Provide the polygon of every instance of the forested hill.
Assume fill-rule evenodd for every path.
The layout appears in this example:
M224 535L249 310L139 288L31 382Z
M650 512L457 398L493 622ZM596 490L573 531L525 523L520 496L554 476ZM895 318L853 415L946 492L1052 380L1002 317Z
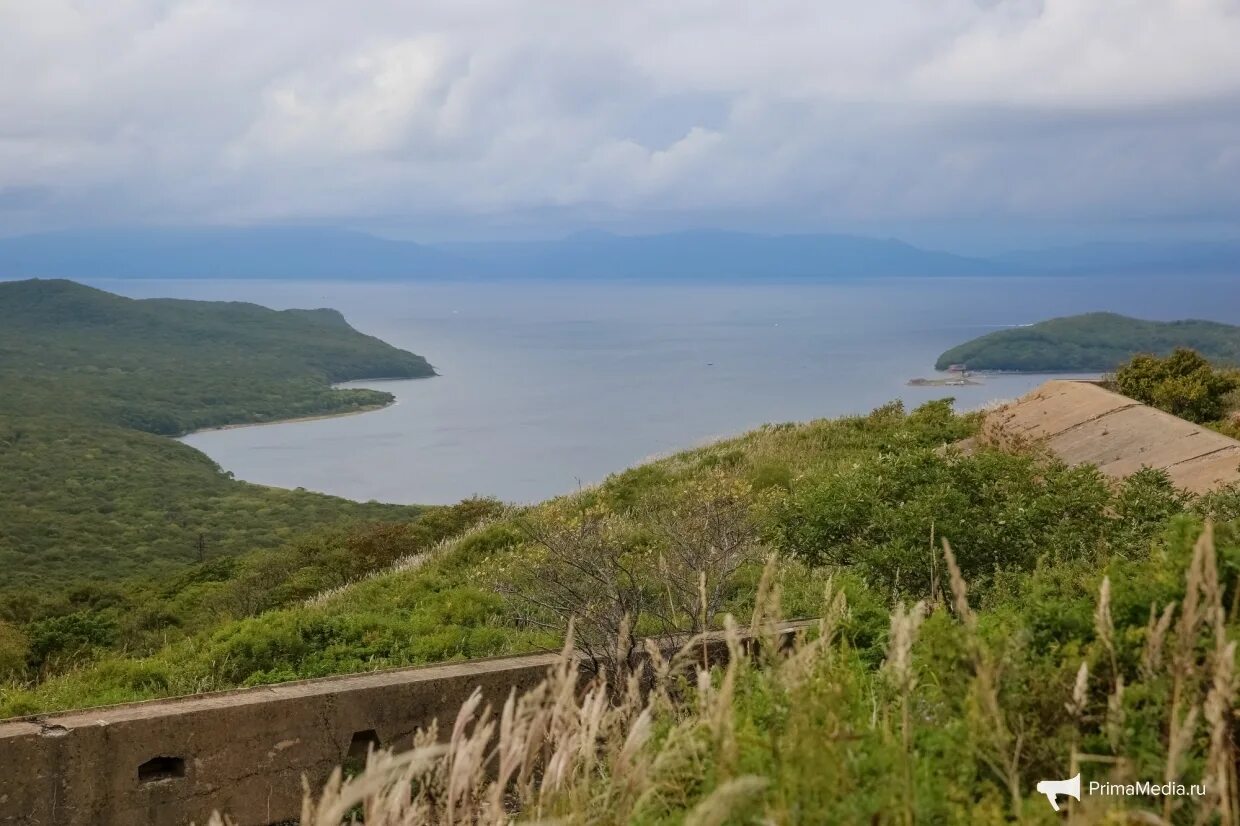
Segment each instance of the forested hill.
M335 391L329 383L350 379L428 377L435 373L425 359L355 331L336 310L274 310L251 304L155 299L133 300L71 282L34 280L0 283L0 383L22 390L0 395L0 413L28 415L68 415L160 434L176 434L203 427L336 412L380 404L389 397L370 391Z
M336 310L272 310L245 303L129 299L68 281L0 282L0 549L0 622L5 618L4 593L19 594L23 613L34 603L33 593L64 596L85 582L169 573L200 560L278 546L298 533L346 523L411 520L419 508L357 503L303 491L285 491L236 482L199 451L164 437L211 426L365 410L389 403L391 394L362 389L334 390L330 383L353 378L433 376L427 360L355 331Z
M1165 355L1178 347L1187 347L1220 364L1240 365L1240 327L1211 321L1191 320L1160 322L1137 319L1111 313L1091 313L1048 320L1026 327L1006 329L987 334L946 351L937 360L936 369L943 370L954 364L964 364L970 369L1039 372L1102 372L1111 370L1137 353Z

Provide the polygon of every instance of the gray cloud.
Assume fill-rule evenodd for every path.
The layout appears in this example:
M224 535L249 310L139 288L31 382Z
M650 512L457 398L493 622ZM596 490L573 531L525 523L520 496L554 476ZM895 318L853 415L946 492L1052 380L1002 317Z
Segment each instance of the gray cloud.
M1226 226L1240 215L1240 2L1233 0L911 0L744 2L736 0L610 3L515 3L496 0L371 0L363 5L313 0L112 0L14 0L0 5L0 193L0 216L9 231L76 224L325 221L420 235L550 233L592 225L641 230L708 224L774 229L986 228L1145 227Z

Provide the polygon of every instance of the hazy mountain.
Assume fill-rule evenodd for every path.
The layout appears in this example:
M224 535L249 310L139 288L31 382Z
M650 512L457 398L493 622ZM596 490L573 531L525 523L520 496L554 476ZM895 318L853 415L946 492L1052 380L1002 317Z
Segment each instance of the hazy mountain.
M715 231L699 231L647 236L619 236L598 232L582 233L553 241L427 245L383 239L358 232L311 228L208 229L171 230L67 231L0 240L0 277L103 278L107 277L366 278L466 277L801 278L852 276L985 275L1012 271L1012 266L919 249L899 241L836 235L767 236Z
M744 278L749 277L798 278L854 276L987 275L1012 271L1011 266L916 248L899 241L839 235L792 235L768 236L722 231L701 230L648 236L622 236L599 232L582 232L561 240L541 242L463 243L439 247L467 259L487 272L544 277Z
M1014 252L996 257L1001 262L1033 271L1092 272L1120 274L1134 272L1149 272L1173 274L1179 271L1226 273L1240 271L1240 242L1184 242L1180 243L1095 243L1064 247Z
M1012 253L988 260L923 249L897 240L826 234L765 235L709 230L627 237L593 230L550 241L452 243L432 245L386 239L359 232L328 228L266 227L65 231L0 240L0 278L47 277L78 278L136 277L197 278L365 278L369 279L521 277L695 279L879 277L884 276L981 276L1010 274L1240 271L1240 244L1096 244Z
M454 260L442 252L410 242L392 241L357 232L318 228L277 227L240 229L224 228L64 231L0 240L0 278L38 277L81 278L135 277L146 278L398 278L439 274L454 275Z

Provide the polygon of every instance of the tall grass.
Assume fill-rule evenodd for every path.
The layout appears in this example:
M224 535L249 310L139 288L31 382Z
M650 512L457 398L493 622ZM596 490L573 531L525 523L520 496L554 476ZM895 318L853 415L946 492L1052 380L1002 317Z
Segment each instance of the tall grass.
M406 752L375 751L362 773L348 778L338 769L322 789L306 789L302 826L510 823L516 821L574 824L669 823L1058 823L1061 819L1034 790L1039 772L1119 783L1141 780L1200 783L1206 792L1199 796L1157 798L1085 796L1079 803L1062 799L1074 824L1237 824L1235 644L1222 580L1210 529L1198 539L1184 573L1180 604L1150 605L1148 622L1131 623L1114 609L1125 584L1102 578L1094 608L1094 637L1066 665L1064 683L1036 685L1040 707L1021 688L1030 675L985 623L985 611L974 606L949 544L942 546L950 593L929 602L895 606L882 662L868 661L842 631L851 612L842 592L828 582L817 627L783 645L779 632L780 578L769 564L747 629L726 619L727 662L704 667L698 639L668 658L649 645L643 667L618 682L601 673L586 680L571 641L541 684L492 708L474 693L453 719L417 735ZM1030 738L1055 730L1053 765L1030 769ZM1047 719L1030 718L1036 707Z

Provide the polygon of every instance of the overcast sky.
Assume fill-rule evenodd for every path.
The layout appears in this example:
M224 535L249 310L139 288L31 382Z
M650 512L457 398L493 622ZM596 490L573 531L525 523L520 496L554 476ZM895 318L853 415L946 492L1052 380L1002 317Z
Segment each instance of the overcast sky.
M424 239L548 236L590 227L634 233L709 226L773 231L855 231L965 249L1108 237L1235 237L1240 211L1240 0L562 0L363 0L0 0L0 233L94 225L322 223Z

